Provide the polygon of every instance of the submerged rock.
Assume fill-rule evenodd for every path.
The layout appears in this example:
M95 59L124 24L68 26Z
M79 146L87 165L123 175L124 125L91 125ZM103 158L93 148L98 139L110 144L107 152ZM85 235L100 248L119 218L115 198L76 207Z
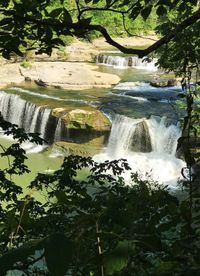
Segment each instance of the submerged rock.
M151 86L156 87L162 87L160 88L167 87L172 87L177 85L177 80L175 79L157 79L150 82L150 84Z
M102 136L95 138L90 141L86 143L77 143L61 141L57 142L52 146L51 153L53 155L62 155L67 156L72 154L73 155L79 155L87 157L89 156L93 156L101 152L102 149L105 144L105 138L102 134Z

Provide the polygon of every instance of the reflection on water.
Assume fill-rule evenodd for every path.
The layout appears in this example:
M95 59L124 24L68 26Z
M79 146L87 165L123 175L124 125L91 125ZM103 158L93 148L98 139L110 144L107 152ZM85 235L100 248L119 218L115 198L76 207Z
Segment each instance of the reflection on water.
M45 195L40 192L33 190L30 191L27 187L30 183L36 176L39 173L51 172L58 169L62 163L63 159L63 157L59 157L53 158L49 157L49 155L48 151L41 152L37 152L40 150L45 148L44 147L31 144L26 144L22 145L25 150L27 150L27 155L28 159L25 162L25 163L31 171L30 173L26 173L22 175L15 175L12 177L13 181L14 181L23 188L24 192L25 193L35 197L38 200L44 200ZM4 147L9 147L13 142L12 138L6 138L2 136L0 138L0 144ZM8 161L6 157L1 157L0 160L0 168L3 169L9 166ZM2 148L1 151L2 153Z

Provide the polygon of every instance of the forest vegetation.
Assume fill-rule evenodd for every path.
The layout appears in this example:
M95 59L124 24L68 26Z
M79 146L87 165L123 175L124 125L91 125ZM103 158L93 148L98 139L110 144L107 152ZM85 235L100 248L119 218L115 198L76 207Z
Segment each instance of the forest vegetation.
M178 143L178 147L182 149L187 165L182 171L183 179L179 187L185 191L186 196L181 200L170 193L169 189L151 180L143 180L138 173L131 173L131 185L126 185L122 173L131 169L125 160L116 160L111 162L97 163L90 158L71 156L65 158L61 167L53 173L44 174L39 173L29 187L46 194L46 202L39 202L30 194L24 195L21 187L14 182L13 175L22 175L30 171L25 163L27 156L21 146L22 142L29 141L40 144L44 141L35 134L27 134L21 129L0 118L0 124L6 136L12 134L17 141L8 148L2 147L1 157L7 157L7 167L0 170L0 275L8 275L8 271L19 272L23 275L53 275L57 276L72 275L153 275L200 275L200 208L199 177L193 169L199 163L199 153L196 147L191 143L191 139L198 139L199 131L199 104L194 102L200 97L198 81L200 52L199 34L200 24L200 4L198 0L112 0L56 0L0 0L1 17L0 22L0 51L3 57L9 59L13 53L23 56L25 51L34 49L38 53L51 54L53 48L65 45L67 36L88 39L101 35L110 44L126 54L135 54L141 57L149 54L148 58L157 55L158 65L166 71L173 71L182 78L182 86L184 90L180 100L186 114L182 122L183 134ZM116 35L132 35L153 30L157 32L160 39L145 49L135 49L121 45L114 40ZM80 180L77 175L82 168L89 168L88 175L85 179ZM190 86L192 79L195 85Z

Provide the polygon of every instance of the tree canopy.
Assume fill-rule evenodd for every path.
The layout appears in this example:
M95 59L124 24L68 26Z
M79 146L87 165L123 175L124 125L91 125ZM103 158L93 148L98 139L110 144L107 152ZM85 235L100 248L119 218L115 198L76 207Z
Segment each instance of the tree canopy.
M74 0L60 0L55 1L47 0L9 0L11 1L0 0L0 7L1 14L0 27L0 51L5 58L9 58L10 53L15 53L19 55L23 55L23 49L37 49L37 52L51 54L52 48L64 44L63 37L67 35L81 37L85 37L91 32L97 32L101 34L107 42L117 48L124 53L131 54L135 54L141 57L145 56L171 41L186 30L192 28L193 25L199 21L200 17L199 0L193 0L186 1L178 0L168 0L164 1L160 0ZM125 47L116 42L109 33L106 26L96 23L95 19L98 12L100 12L102 18L107 16L107 14L119 14L124 28L129 33L126 23L129 19L134 26L136 19L140 16L146 21L154 11L157 17L156 22L156 30L160 35L160 39L152 44L151 46L145 49L137 49Z

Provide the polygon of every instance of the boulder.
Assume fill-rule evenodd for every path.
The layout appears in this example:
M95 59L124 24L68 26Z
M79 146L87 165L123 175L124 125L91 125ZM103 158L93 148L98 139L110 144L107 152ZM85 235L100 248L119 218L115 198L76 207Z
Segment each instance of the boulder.
M71 111L64 117L64 118L67 128L72 129L84 129L88 130L105 131L110 131L111 125L111 124L109 120L103 113L98 110L90 110L76 109Z
M87 143L91 141L100 137L104 137L104 145L108 139L111 127L111 124L109 120L101 111L97 110L92 110L76 109L69 111L63 108L57 108L53 110L52 115L58 118L62 118L62 129L61 140L66 142L77 143Z
M152 151L151 140L148 127L146 122L145 121L141 121L143 122L138 123L135 129L134 133L132 137L131 150L135 152L150 152Z
M47 85L43 80L39 79L38 80L34 80L35 83L39 86L46 87ZM30 82L30 78L28 77L26 77L25 80L28 79L29 79Z

